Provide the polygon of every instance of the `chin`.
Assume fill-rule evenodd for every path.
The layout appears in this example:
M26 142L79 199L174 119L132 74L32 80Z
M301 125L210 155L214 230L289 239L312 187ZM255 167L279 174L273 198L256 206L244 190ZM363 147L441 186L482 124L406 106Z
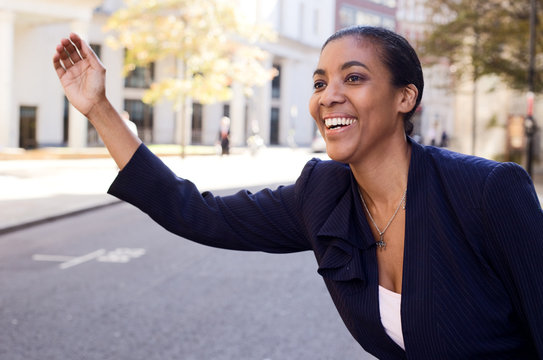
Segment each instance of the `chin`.
M343 163L348 163L350 158L350 156L343 151L335 151L332 149L329 150L327 147L327 154L332 160Z

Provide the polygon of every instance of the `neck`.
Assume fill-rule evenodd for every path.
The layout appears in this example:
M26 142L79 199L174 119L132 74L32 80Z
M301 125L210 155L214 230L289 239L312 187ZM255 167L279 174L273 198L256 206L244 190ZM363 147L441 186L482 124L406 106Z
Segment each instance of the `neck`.
M404 192L407 186L407 179L410 161L411 151L411 147L406 138L401 141L391 142L375 151L361 162L356 164L350 164L351 169L362 193L369 207L383 206L388 207L393 207L397 206L398 200Z

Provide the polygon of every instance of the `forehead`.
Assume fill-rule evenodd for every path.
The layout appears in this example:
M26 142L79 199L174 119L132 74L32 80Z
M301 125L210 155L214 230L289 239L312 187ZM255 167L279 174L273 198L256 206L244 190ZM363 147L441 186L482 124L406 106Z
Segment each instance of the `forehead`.
M358 61L376 70L384 67L379 55L379 46L369 39L359 37L352 35L348 35L330 42L325 46L320 55L319 59L318 68L330 71L333 68L338 66L340 67L345 63L352 61Z

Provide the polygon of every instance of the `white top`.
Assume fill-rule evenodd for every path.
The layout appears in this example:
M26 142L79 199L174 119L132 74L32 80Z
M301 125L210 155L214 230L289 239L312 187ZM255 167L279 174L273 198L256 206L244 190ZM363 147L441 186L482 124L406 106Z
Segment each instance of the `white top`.
M401 295L385 288L379 285L379 304L381 320L383 326L388 336L403 349L405 350L401 322L401 316L400 312L401 304Z

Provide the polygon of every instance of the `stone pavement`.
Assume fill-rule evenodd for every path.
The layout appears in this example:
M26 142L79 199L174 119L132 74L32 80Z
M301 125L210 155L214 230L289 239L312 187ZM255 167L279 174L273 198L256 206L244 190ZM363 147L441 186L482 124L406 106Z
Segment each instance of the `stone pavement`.
M74 153L64 149L44 149L26 153L17 152L0 154L0 234L30 225L119 202L116 198L105 193L117 174L118 170L113 160L108 157L104 149L88 149ZM253 157L245 148L232 149L232 154L224 157L213 155L213 149L200 149L198 153L207 155L189 155L182 159L179 155L168 152L157 153L163 160L177 175L193 181L201 190L236 189L273 184L290 184L298 177L305 163L312 157L326 158L326 154L314 154L306 148L296 148L270 147L262 149Z
M55 149L44 149L27 154L17 153L12 154L0 153L0 234L30 225L116 203L119 201L106 193L118 170L115 164L104 149L88 149L78 152ZM163 160L177 175L193 181L200 190L236 189L274 184L290 184L298 177L305 163L312 157L328 158L325 154L316 154L305 148L270 147L263 149L253 157L245 148L233 149L232 154L224 157L213 155L213 149L199 149L196 155L192 154L183 159L177 154L165 151L157 153ZM538 173L534 177L537 190L541 200L543 193L543 173Z

